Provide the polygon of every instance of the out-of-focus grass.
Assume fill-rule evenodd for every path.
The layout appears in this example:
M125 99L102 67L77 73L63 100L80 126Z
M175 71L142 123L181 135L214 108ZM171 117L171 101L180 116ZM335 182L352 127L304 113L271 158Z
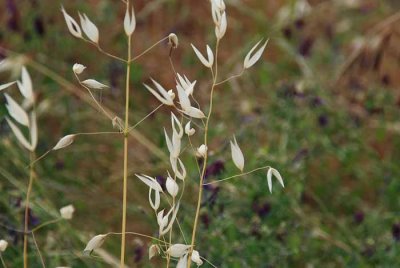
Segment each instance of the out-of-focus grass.
M313 1L310 12L299 18L290 17L280 22L278 12L285 6L290 9L295 1L228 1L229 31L221 47L222 76L239 71L243 56L252 43L263 37L271 37L265 60L240 78L219 88L215 96L217 107L211 123L211 147L215 152L208 180L218 179L232 175L236 172L230 158L227 140L235 133L246 157L246 169L250 169L267 164L277 167L285 178L286 188L274 187L272 195L268 193L265 172L257 173L206 189L197 249L218 267L376 267L398 267L400 230L399 207L400 175L398 147L400 143L398 121L397 85L387 81L372 65L346 72L339 83L336 76L351 54L352 41L366 35L369 29L388 18L398 7L396 1L365 1L351 8L328 1ZM39 163L32 204L32 216L40 222L55 218L59 207L72 202L77 210L72 222L61 222L39 232L37 237L48 266L67 265L74 267L108 267L103 262L81 257L80 253L90 235L119 230L122 153L122 141L100 136L80 138L66 150L53 153ZM67 31L57 3L53 1L20 2L8 0L0 3L1 21L0 44L48 67L57 74L74 84L70 67L77 61L88 66L87 73L112 85L111 90L102 92L103 103L117 113L123 113L123 66L99 55L96 50L71 37ZM208 4L192 0L181 4L176 1L157 1L152 10L147 1L135 1L138 21L134 50L136 54L172 31L177 33L181 44L174 57L178 71L198 80L197 95L201 102L209 91L204 70L198 68L189 44L204 44L214 37ZM39 115L40 135L39 152L43 153L62 136L69 133L110 130L110 123L82 100L64 89L61 85L31 66L31 72L42 111ZM21 230L22 222L21 201L25 192L27 158L3 121L1 125L0 214L1 224ZM164 43L135 65L133 75L132 119L138 120L159 105L140 84L152 75L170 87L175 83L168 62L168 48ZM123 9L119 1L65 2L68 12L85 11L99 25L101 44L115 54L124 55L122 23ZM129 184L128 229L152 234L157 229L143 186L131 175ZM143 172L154 176L163 174L167 165L138 140L133 139L130 151L130 166L133 172ZM154 145L166 151L162 130L169 122L169 110L163 109L136 129ZM180 212L182 226L188 239L193 221L196 163L187 163L187 169L192 171L189 177L188 192ZM12 241L4 257L11 267L21 267L21 235L0 227L0 237ZM128 237L128 262L147 267L147 242ZM107 240L104 248L118 257L119 242L117 237ZM32 268L39 264L33 246L30 247ZM8 74L1 74L1 81L8 79ZM6 110L1 106L1 117L5 116Z

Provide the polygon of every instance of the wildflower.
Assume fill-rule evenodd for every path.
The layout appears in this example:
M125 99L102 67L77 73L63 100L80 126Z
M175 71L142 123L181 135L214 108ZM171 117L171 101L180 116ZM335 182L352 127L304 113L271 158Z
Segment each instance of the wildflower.
M65 10L63 6L61 6L61 10L63 14L68 28L71 34L77 38L82 38L82 34L81 29L78 24Z

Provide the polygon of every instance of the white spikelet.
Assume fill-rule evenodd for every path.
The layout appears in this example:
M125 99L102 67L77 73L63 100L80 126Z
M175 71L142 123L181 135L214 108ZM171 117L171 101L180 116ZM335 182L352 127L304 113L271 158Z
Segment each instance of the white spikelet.
M38 142L38 130L37 125L36 112L34 111L32 111L30 115L30 132L31 146L32 150L35 150L36 147Z
M58 150L66 147L72 144L76 135L74 134L69 134L71 135L67 135L60 139L53 149L51 150Z
M108 88L108 86L97 81L93 79L87 79L82 82L82 84L90 88L95 89L103 89Z
M149 248L149 260L150 260L155 256L160 255L161 251L158 245L153 244L153 246L152 244Z
M73 205L69 205L62 207L60 210L61 219L62 218L68 220L72 219L73 215L73 214L75 211L75 209Z
M280 174L277 170L273 168L269 168L268 172L267 173L267 178L269 190L272 194L272 176L275 176L279 182L282 186L284 189L284 183L282 178Z
M130 15L129 13L129 9L127 8L124 19L124 30L126 34L128 37L131 36L135 29L136 25L136 20L134 10L132 6L132 10Z
M254 65L261 57L264 51L267 44L268 44L268 40L267 39L263 46L262 46L253 54L254 51L258 46L261 42L261 39L248 53L245 58L244 63L244 68L247 69Z
M4 95L5 95L7 102L6 107L11 117L15 119L17 122L21 124L29 127L29 120L28 115L25 111L12 97L5 93Z
M199 252L197 250L193 250L191 255L191 259L193 262L197 264L197 266L201 266L203 264L203 260L202 262Z
M22 67L21 78L21 82L19 81L17 81L18 85L18 87L21 93L29 102L33 103L33 92L32 81L30 76L25 66Z
M158 100L164 104L171 106L175 105L174 104L173 102L173 98L167 91L167 90L162 87L159 83L152 79L151 79L153 83L156 87L157 91L145 84L144 85Z
M1 239L0 242L0 252L3 252L7 249L8 243L6 240Z
M155 194L154 201L153 203L152 196L153 188L149 187L149 201L150 205L155 211L159 208L160 204L160 192L158 191L154 191L154 196Z
M179 258L188 252L188 251L191 246L192 245L178 244L174 244L167 249L167 253L171 255L172 257Z
M83 31L90 40L95 43L98 44L99 38L99 31L96 25L88 18L86 14L80 15L82 14L79 14L81 26L83 30Z
M235 136L234 138L234 142L230 141L232 159L237 168L240 169L241 172L243 172L244 166L244 157L242 152L240 148L237 143Z
M82 38L82 34L81 29L78 24L65 10L63 6L61 6L61 10L63 14L68 28L71 34L77 38Z
M82 73L86 68L87 67L81 64L76 63L72 66L74 67L72 68L74 73L78 75Z
M156 179L149 176L143 174L141 175L135 174L141 181L151 188L156 191L163 192L162 188L158 182L157 183Z
M185 126L185 133L189 136L191 136L195 134L196 130L193 128L191 128L191 121L189 121Z
M31 145L27 140L22 133L22 131L7 117L6 116L6 120L10 127L17 139L20 144L27 149L31 151L33 151L33 149Z
M166 182L166 187L169 194L174 198L175 198L178 193L179 189L179 187L175 180L170 177L169 173Z
M221 18L218 25L215 28L215 32L217 39L222 39L226 32L227 28L227 21L226 12L223 12L221 16Z
M203 65L204 65L208 68L210 68L213 66L214 60L214 56L212 51L210 47L207 44L207 53L208 59L206 59L196 47L192 44L191 45L195 53Z
M10 82L2 85L0 85L0 91L1 91L11 86L17 82L15 80L14 82Z
M101 247L101 246L104 242L107 236L107 234L101 234L93 237L87 244L83 252L84 252L84 254L90 255L92 251Z

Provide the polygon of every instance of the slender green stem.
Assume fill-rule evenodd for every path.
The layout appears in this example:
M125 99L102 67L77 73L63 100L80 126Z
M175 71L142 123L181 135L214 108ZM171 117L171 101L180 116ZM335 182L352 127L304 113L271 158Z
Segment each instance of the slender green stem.
M24 268L28 268L28 238L29 218L29 211L30 197L32 189L33 182L34 176L34 165L30 165L28 186L27 190L25 203L24 226L24 237L23 252L23 256ZM34 152L30 152L30 162L33 162L35 157Z
M214 184L225 181L235 178L247 175L252 173L256 171L266 169L271 167L269 166L263 166L265 167L260 167L247 172L234 175L223 179L210 182L202 184L205 185L209 185Z
M124 155L123 178L123 200L122 217L121 240L121 249L120 264L120 268L125 268L125 256L126 234L126 221L127 199L127 188L128 166L128 145L129 123L129 92L131 61L131 35L128 38L128 53L126 73L125 106L125 111L124 134ZM129 1L127 1L127 9L129 9Z
M43 228L44 227L54 223L56 223L64 219L60 218L58 218L56 219L45 222L40 225L39 225L31 230L30 232L33 233Z
M157 42L147 49L132 59L129 59L128 62L130 63L136 60L148 52L156 46L164 41L170 37L167 36Z
M32 232L32 238L36 248L39 257L43 268L46 268L44 260L38 245L35 237L34 232Z
M188 257L188 263L187 268L190 268L191 262L191 256L195 243L198 221L202 199L203 185L204 178L207 165L208 153L207 153L204 158L202 170L200 177L198 197L197 205L194 223L192 232L191 245L191 250ZM215 55L215 71L213 74L213 83L211 89L209 108L208 114L206 120L204 134L204 145L208 146L208 132L209 124L213 108L213 96L218 74L218 61L217 63L218 55L219 39L217 39Z
M3 258L1 252L0 254L0 258L3 268L7 268L7 266Z

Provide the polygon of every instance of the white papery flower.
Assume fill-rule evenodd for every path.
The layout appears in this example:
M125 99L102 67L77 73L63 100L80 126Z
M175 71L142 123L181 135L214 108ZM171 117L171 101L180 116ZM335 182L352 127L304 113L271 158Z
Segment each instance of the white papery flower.
M152 196L153 188L149 187L149 202L151 206L155 211L159 208L160 204L160 192L155 190L154 191L154 196L155 194L154 201L153 203Z
M226 32L227 28L227 21L226 12L223 12L221 16L221 18L218 25L216 25L215 30L215 32L217 39L222 39Z
M68 220L72 219L74 211L75 211L75 209L73 205L67 205L69 206L65 206L60 209L60 213L62 218Z
M86 68L87 67L81 64L76 63L72 66L74 67L72 68L74 73L78 75L82 73Z
M156 191L163 192L161 185L158 183L156 179L149 176L143 174L141 175L135 174L141 181L151 188Z
M158 83L155 80L151 79L153 83L156 87L157 91L152 88L146 84L143 85L161 102L167 105L172 106L174 105L173 101L174 97L173 97Z
M179 258L176 268L186 268L188 264L188 254L185 254Z
M23 66L21 72L21 81L17 81L18 87L21 93L24 97L26 99L31 103L35 102L34 101L33 89L32 85L32 81L30 76L25 66Z
M187 94L183 88L178 84L177 87L179 101L182 108L182 112L191 117L200 119L205 117L204 113L200 110L197 108L191 106L191 103L189 98Z
M187 96L189 96L193 94L194 87L197 81L191 82L190 81L185 75L184 78L178 73L177 75L178 79L176 82L177 86L180 86L185 92Z
M237 168L240 169L241 172L243 172L244 166L244 157L242 152L240 148L237 143L235 136L234 138L234 142L230 141L232 159Z
M174 33L170 33L168 37L169 41L168 43L172 46L172 48L176 49L178 47L179 43L177 35Z
M4 94L7 102L6 107L11 117L12 117L19 123L25 126L29 127L29 119L28 115L24 109L10 96L6 93Z
M183 180L185 179L187 174L186 169L182 161L178 158L170 157L170 161L172 169L173 170L175 175L180 179ZM178 164L179 162L179 166L178 168Z
M282 178L279 172L275 169L270 167L267 173L267 178L269 190L272 194L272 176L275 176L279 182L282 186L284 189L284 183Z

